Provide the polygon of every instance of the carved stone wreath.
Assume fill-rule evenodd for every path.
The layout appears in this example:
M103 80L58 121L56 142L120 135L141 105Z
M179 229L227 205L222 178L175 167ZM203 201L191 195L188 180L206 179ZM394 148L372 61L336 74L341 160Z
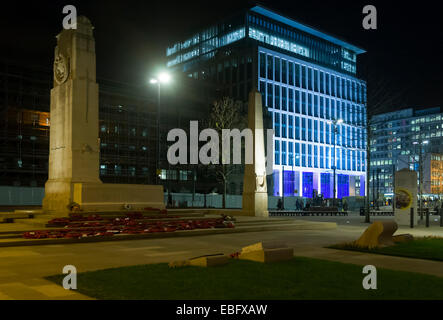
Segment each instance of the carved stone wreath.
M256 190L258 191L262 191L264 188L265 180L264 176L258 175L256 175Z
M69 69L68 65L67 60L61 53L56 52L55 58L54 61L54 78L57 83L57 84L61 84L65 82L67 80L69 73Z

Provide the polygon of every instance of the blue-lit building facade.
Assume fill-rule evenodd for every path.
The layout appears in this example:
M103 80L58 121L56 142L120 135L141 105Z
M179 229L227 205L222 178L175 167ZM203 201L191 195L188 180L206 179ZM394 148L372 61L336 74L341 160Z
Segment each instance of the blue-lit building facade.
M366 195L366 128L366 83L356 77L357 55L365 51L350 44L292 20L260 6L256 6L232 16L196 34L183 42L178 42L167 48L167 66L198 80L218 82L223 94L246 101L248 92L255 87L261 92L268 126L274 128L274 174L268 178L270 193L275 195L312 197L316 194L321 194L326 198L333 198L333 170L336 165L336 198Z

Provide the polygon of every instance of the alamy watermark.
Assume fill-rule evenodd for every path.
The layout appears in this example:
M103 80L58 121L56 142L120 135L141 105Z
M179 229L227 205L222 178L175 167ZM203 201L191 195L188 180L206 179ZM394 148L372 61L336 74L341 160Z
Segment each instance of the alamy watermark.
M65 5L62 10L63 14L67 14L63 19L62 24L64 29L77 29L77 10L75 6L71 5Z
M371 265L365 265L362 271L363 274L367 274L363 279L362 284L364 289L367 290L371 289L376 291L377 287L377 271L375 266Z
M63 278L62 284L63 288L67 290L76 290L77 288L77 270L75 266L71 265L65 265L63 269L63 274L67 274L68 275Z
M370 29L376 30L377 28L377 11L375 6L373 5L367 5L363 7L363 9L362 13L367 15L363 17L362 25L365 30L372 30Z
M255 133L251 128L246 128L241 131L238 129L223 129L221 132L221 155L220 152L220 135L215 129L209 128L203 129L199 134L198 127L198 121L190 121L190 136L188 142L188 136L185 130L178 128L171 129L168 133L167 138L167 142L176 142L168 148L167 157L168 161L171 165L182 164L202 164L206 165L213 164L231 164L231 139L232 141L232 164L242 164L242 138L244 141L244 164L254 164L254 156L263 157L266 168L266 175L273 174L274 129L266 129L266 157L263 149L262 155L260 148L254 150L254 136L256 141L257 147L262 142L264 147L264 129L255 129ZM206 142L204 145L199 148L199 142ZM262 159L256 159L256 164ZM259 152L255 155L254 152Z

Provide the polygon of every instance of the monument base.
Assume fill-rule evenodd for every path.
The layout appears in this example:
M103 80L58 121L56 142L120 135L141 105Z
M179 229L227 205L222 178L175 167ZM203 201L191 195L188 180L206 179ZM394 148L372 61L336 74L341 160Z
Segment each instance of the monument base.
M265 217L269 217L268 206L268 196L267 192L255 192L251 193L244 193L242 198L243 204L243 211L245 215L250 216Z
M159 185L116 184L90 183L75 183L52 181L47 181L45 188L45 196L43 200L43 211L60 217L67 216L71 211L70 205L77 204L83 212L98 212L130 210L141 210L147 207L165 209L164 199L163 186Z

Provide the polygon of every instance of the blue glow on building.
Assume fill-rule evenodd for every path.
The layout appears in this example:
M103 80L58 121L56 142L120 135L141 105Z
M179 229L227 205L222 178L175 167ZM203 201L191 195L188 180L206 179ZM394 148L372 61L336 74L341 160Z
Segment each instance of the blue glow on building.
M336 197L365 195L366 143L366 82L355 77L358 54L365 53L362 49L262 7L257 6L213 25L183 42L179 42L167 48L168 66L198 80L212 81L221 85L225 94L245 101L251 88L256 88L260 91L274 131L274 174L269 187L274 195L313 197L314 190L326 198L333 198L333 171L336 167Z
M302 193L303 197L310 198L314 197L313 196L313 173L311 172L303 172L303 191Z
M332 183L331 180L331 174L327 172L322 172L321 175L321 194L322 194L324 198L331 198L332 193L331 190Z
M306 48L295 43L287 41L283 39L250 27L249 30L249 37L273 46L290 51L297 54L309 57L309 50Z

